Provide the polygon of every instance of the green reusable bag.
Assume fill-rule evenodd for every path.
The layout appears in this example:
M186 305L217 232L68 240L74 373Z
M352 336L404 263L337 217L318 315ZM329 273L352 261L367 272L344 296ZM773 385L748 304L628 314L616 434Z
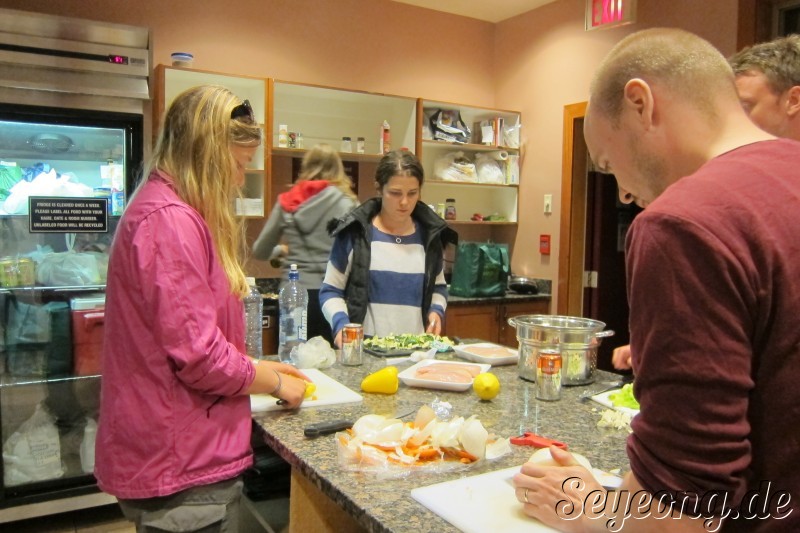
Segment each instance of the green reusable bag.
M470 242L463 242L458 245L449 292L452 296L471 297L499 296L505 294L510 270L508 247L506 244Z

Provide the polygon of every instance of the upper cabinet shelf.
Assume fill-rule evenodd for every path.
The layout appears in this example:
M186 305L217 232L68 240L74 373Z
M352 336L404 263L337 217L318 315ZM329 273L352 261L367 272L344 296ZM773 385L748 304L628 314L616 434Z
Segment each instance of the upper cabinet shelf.
M156 95L154 99L153 112L154 135L158 132L165 111L177 95L190 88L201 85L223 85L243 100L249 100L259 124L264 128L268 115L267 82L265 78L232 75L208 71L162 65L158 65L155 70ZM264 217L266 158L265 141L258 149L245 173L245 184L242 192L244 197L236 202L236 211L238 215L248 217Z
M290 146L283 146L284 140L280 135L280 130L284 125L289 138L302 136L302 147L296 145L293 147L307 149L324 142L340 150L344 136L350 138L352 151L340 153L344 159L360 160L358 156L381 156L380 143L381 126L385 120L390 124L392 149L406 148L416 150L416 99L389 95L302 84L275 80L272 87L273 116L269 133L274 153ZM357 141L360 136L364 139L364 154L357 153Z
M432 204L444 203L449 198L456 200L458 224L470 224L473 214L498 215L505 220L499 225L514 225L518 219L518 198L521 116L520 112L471 106L445 102L420 99L418 103L419 126L417 135L420 140L418 153L427 177L423 193L425 202ZM473 224L484 225L489 223L479 222Z

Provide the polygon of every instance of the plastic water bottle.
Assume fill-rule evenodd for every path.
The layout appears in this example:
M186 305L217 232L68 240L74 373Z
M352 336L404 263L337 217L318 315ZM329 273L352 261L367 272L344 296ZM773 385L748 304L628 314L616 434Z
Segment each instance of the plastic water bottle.
M250 288L250 293L244 298L245 318L245 343L247 355L259 358L263 357L262 340L262 334L263 298L256 285L254 278L248 277L246 280Z
M95 462L95 445L97 429L97 424L95 420L87 417L86 421L87 421L84 431L84 437L79 449L82 471L85 473L93 473Z
M290 266L288 283L281 289L279 299L279 346L278 351L281 362L291 363L292 348L307 341L307 315L308 295L306 289L299 285L299 274L296 263Z

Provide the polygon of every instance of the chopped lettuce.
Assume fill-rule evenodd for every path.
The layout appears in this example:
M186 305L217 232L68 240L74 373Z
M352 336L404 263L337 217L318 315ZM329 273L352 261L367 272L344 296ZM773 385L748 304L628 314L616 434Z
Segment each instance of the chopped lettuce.
M609 399L614 406L618 407L622 407L639 410L640 406L633 393L633 386L631 383L624 385L620 391L609 395Z
M448 337L426 333L422 334L392 334L382 337L372 337L364 339L364 347L374 350L380 351L405 350L413 349L418 350L426 350L436 346L438 351L445 351L449 350L453 343Z

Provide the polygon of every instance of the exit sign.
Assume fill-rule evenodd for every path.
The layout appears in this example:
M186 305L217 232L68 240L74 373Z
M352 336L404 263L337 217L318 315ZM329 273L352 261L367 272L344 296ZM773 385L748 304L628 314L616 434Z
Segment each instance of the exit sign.
M636 8L636 0L586 0L585 27L586 31L601 28L607 28L614 27L635 22Z

